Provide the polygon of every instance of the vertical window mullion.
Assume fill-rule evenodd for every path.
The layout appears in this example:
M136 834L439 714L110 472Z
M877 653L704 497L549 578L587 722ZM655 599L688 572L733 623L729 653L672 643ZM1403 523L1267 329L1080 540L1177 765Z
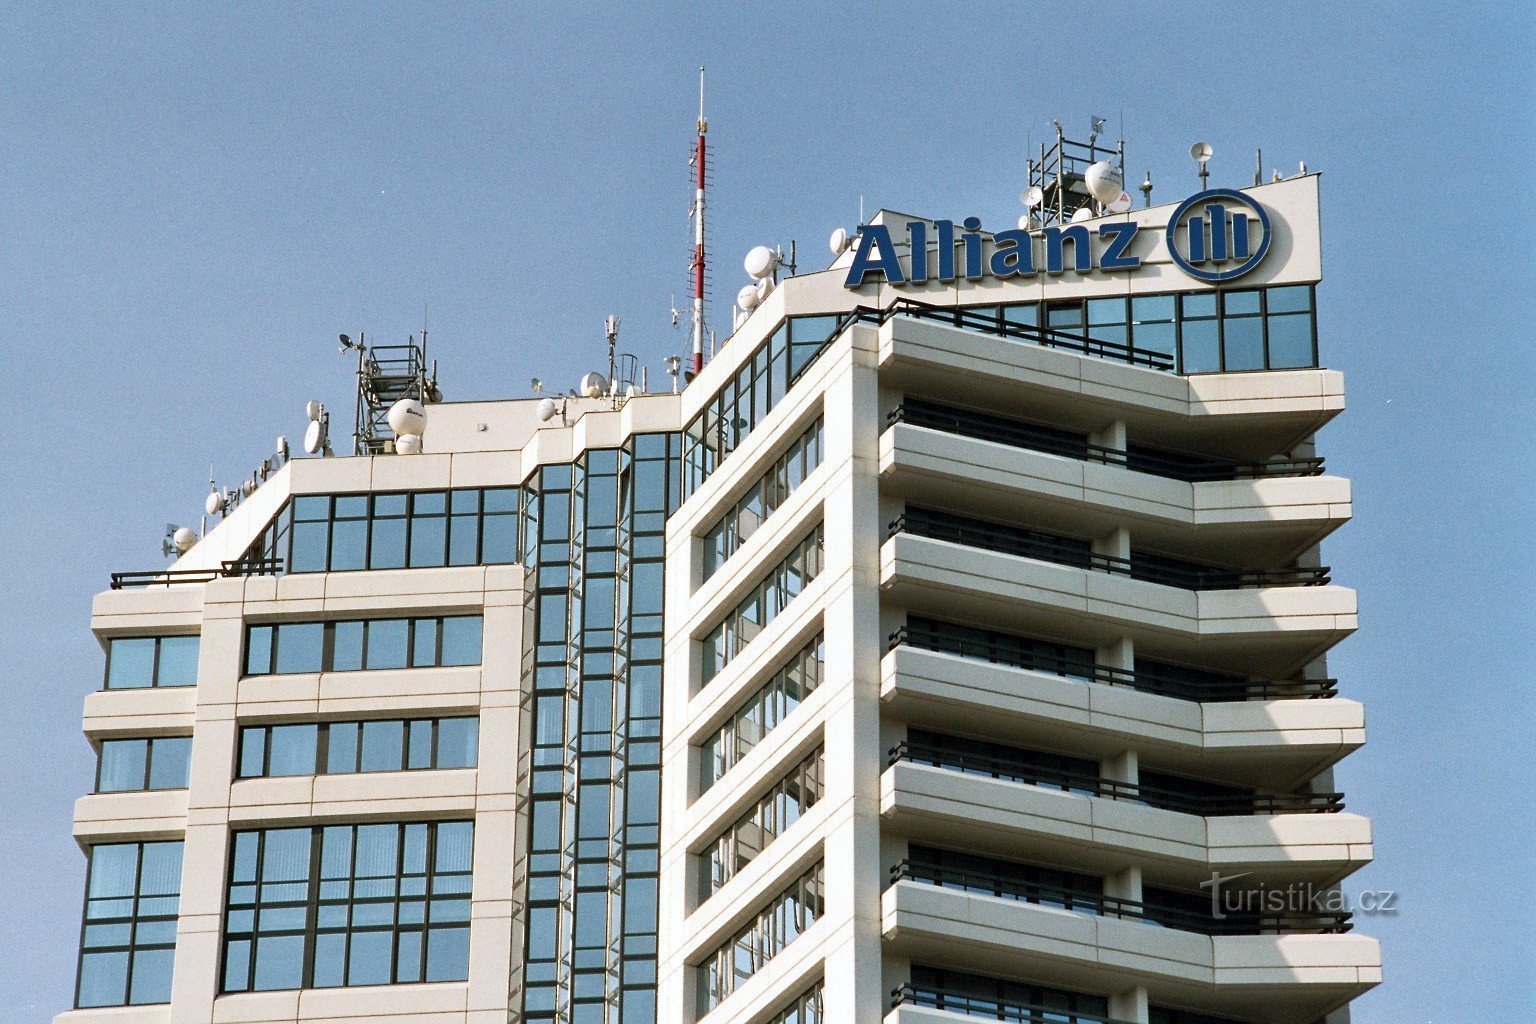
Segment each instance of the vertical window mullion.
M316 826L311 829L309 868L306 890L306 912L303 945L303 961L301 973L301 982L304 988L313 987L315 953L318 929L318 911L324 831L323 827Z

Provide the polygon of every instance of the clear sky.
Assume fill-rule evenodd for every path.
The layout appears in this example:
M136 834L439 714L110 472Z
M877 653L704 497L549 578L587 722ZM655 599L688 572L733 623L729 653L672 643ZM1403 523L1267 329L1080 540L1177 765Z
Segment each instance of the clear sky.
M708 65L716 325L724 331L746 248L797 239L808 263L825 261L828 230L856 225L860 202L938 216L981 215L989 227L1016 219L1026 149L1057 116L1081 135L1091 112L1124 123L1133 182L1149 167L1162 202L1196 190L1190 142L1213 143L1212 185L1244 184L1261 145L1267 168L1322 170L1326 279L1319 292L1323 361L1346 372L1349 411L1320 437L1330 468L1354 480L1356 519L1325 546L1339 582L1359 588L1362 629L1330 659L1345 694L1367 702L1371 742L1337 773L1351 808L1375 817L1377 860L1347 887L1401 892L1400 913L1360 922L1385 942L1386 983L1358 1004L1357 1023L1526 1020L1533 972L1533 600L1532 203L1533 131L1531 6L1522 3L1096 4L737 4L701 18L699 3L632 5L233 5L0 3L0 315L10 383L0 439L0 623L0 944L0 1018L42 1021L71 1001L84 859L68 837L73 800L90 789L94 764L79 730L82 698L101 684L102 654L88 631L89 602L111 571L156 568L163 524L197 519L211 462L232 483L268 454L276 434L302 435L304 400L324 398L349 430L348 362L335 351L338 331L402 341L430 306L431 338L448 398L525 395L530 376L564 382L601 361L603 316L623 316L623 342L653 368L688 344L667 313L686 293L688 170L698 65Z

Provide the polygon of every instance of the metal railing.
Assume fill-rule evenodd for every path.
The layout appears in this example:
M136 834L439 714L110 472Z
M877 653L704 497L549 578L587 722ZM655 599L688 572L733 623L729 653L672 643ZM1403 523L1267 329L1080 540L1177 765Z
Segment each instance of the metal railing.
M981 776L1122 801L1206 817L1267 815L1297 813L1332 813L1344 810L1342 792L1234 795L1185 792L1161 786L1125 783L1095 775L1032 764L1025 760L905 740L888 750L888 766L904 761Z
M1337 695L1337 680L1329 679L1282 681L1233 679L1198 684L1150 669L1127 670L1044 654L1002 638L962 636L933 627L909 622L889 635L887 651L903 645L1072 678L1078 678L1196 702L1230 702L1254 700L1330 698Z
M909 1005L1021 1024L1129 1024L1123 1020L1085 1011L1073 1011L1054 1006L1012 1001L905 983L892 990L892 1008Z
M1278 569L1238 569L1186 567L1168 559L1150 559L1134 555L1128 559L1093 552L1086 543L1029 530L976 520L914 507L889 523L887 537L906 532L920 536L1083 569L1126 576L1139 580L1193 591L1247 589L1281 586L1321 586L1331 582L1329 567L1294 567Z
M905 423L1020 448L1105 464L1187 482L1219 481L1276 477L1309 477L1324 473L1324 460L1320 457L1275 459L1261 462L1233 462L1186 459L1168 453L1112 448L1094 444L1060 431L978 413L950 409L925 402L908 400L888 413L887 424Z
M890 885L904 880L1095 915L1142 921L1150 924L1208 935L1310 934L1341 934L1352 929L1352 915L1348 912L1326 912L1302 914L1224 913L1221 917L1140 901L1135 901L1094 892L1046 884L1004 873L960 869L905 859L890 870Z
M111 590L135 589L182 584L204 584L220 578L279 575L284 570L281 558L267 558L259 559L244 558L222 562L219 569L177 570L170 569L134 572L111 573Z
M908 298L902 298L885 307L858 306L840 318L834 336L856 322L881 326L898 316L940 323L986 334L1168 372L1173 371L1175 363L1171 356L1125 343L1108 341L1054 328L1008 322L965 308L931 304Z

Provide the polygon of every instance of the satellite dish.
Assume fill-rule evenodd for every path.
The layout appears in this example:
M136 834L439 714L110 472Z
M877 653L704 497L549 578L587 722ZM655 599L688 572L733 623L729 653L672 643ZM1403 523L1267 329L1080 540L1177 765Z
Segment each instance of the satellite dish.
M1118 214L1127 212L1131 208L1132 202L1131 198L1127 192L1121 191L1118 197L1107 204L1106 209L1112 213Z
M316 422L320 420L323 413L323 406L318 400L310 400L306 406L306 414L309 421Z
M749 250L744 260L744 268L749 276L756 280L764 279L771 275L777 267L778 259L777 255L773 250L766 246L759 245Z
M829 247L834 256L839 256L845 251L848 246L849 238L848 233L843 227L839 227L833 230L829 238Z
M1084 182L1091 195L1101 204L1109 204L1119 197L1123 189L1122 176L1117 166L1111 160L1101 160L1090 165L1084 173Z
M1038 186L1031 186L1021 193L1021 201L1027 208L1032 209L1038 208L1043 203L1043 190Z
M748 313L745 311L739 311L734 318L734 329L739 329L746 321L748 317Z
M756 292L758 303L761 304L774 289L774 282L770 279L763 279L756 284Z
M749 312L757 306L759 301L757 286L750 284L741 287L736 295L737 304L741 309Z
M1075 211L1069 220L1073 223L1079 223L1088 221L1094 219L1094 212L1090 207L1084 206Z
M423 403L413 398L402 398L389 409L387 419L390 427L397 436L420 436L424 431L427 420Z
M281 461L287 461L290 453L289 444L286 436L280 436L276 439L275 448L275 453Z
M1031 230L1032 226L1031 214L1027 213L1022 215L1018 218L1017 225L1020 230L1026 231Z
M579 392L589 398L600 398L606 389L607 382L603 375L596 372L588 372L580 381Z
M305 451L312 455L318 454L325 448L327 440L327 432L322 420L312 420L306 430L304 442Z
M205 513L210 516L218 514L223 508L223 500L217 491L211 491L207 496L205 500Z
M1213 155L1214 150L1210 144L1206 142L1201 141L1193 144L1190 149L1190 157L1202 165L1204 165Z
M195 531L187 527L181 527L174 531L171 540L176 551L180 554L185 554L197 543L199 539Z
M415 434L402 434L396 437L394 448L396 454L405 455L421 453L423 445L422 436Z
M559 410L558 404L551 398L546 397L540 400L537 405L537 416L541 422L548 422L556 416Z

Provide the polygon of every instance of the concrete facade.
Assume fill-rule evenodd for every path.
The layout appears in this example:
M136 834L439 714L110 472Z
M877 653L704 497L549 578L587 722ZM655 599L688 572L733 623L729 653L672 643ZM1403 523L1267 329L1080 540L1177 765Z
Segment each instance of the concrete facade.
M1352 999L1381 980L1378 944L1357 932L1280 927L1242 935L1139 918L1148 889L1197 894L1212 872L1330 890L1371 858L1370 821L1354 813L1297 810L1333 789L1332 766L1365 743L1363 708L1329 690L1298 700L1284 689L1323 685L1327 652L1358 627L1355 591L1331 582L1190 588L1135 570L1140 552L1231 570L1318 567L1320 544L1351 516L1350 482L1324 473L1179 480L1122 457L1096 460L915 424L897 413L915 399L1079 433L1104 451L1162 450L1245 464L1311 457L1315 432L1344 409L1342 376L1322 367L1184 376L924 318L847 323L667 520L654 1019L668 1024L959 1023L967 1014L911 992L914 964L1106 1000L1081 1022L1219 1019L1257 1024L1338 1024ZM192 736L188 789L85 795L75 807L75 836L84 849L106 842L185 840L170 1004L69 1010L58 1022L543 1021L522 1004L527 783L531 569L502 564L221 578L99 594L91 621L98 638L199 633L197 686L99 691L85 702L88 738ZM429 405L423 455L296 460L280 470L172 568L213 570L240 555L294 496L521 486L532 473L650 433L682 434L786 318L887 306L901 297L957 307L1210 291L1179 272L1154 238L1136 272L845 289L846 253L828 270L782 281L680 395L571 400L564 422L540 423L530 400ZM220 993L233 832L290 824L474 820L469 966L465 981ZM477 768L236 779L239 725L476 714L480 718ZM244 676L249 623L483 614L484 646L479 666ZM1027 868L1098 876L1109 901L1093 911L899 875L915 849L934 847ZM1273 248L1242 289L1314 284L1321 277L1315 176L1248 189L1273 218ZM1098 763L1104 791L1035 783L892 754L919 733ZM818 634L823 638L819 684L707 787L704 748ZM820 749L820 794L711 893L709 851L781 778ZM819 904L799 935L737 978L714 1006L705 975L721 949L819 864ZM819 419L821 460L707 579L702 557L707 534ZM1086 650L1100 674L1064 673L892 640L918 618ZM706 669L705 642L818 525L822 538L819 570L717 672ZM1074 564L890 527L916 508L1072 538L1099 560ZM1146 773L1295 797L1270 812L1201 814L1130 798ZM1194 700L1128 683L1147 660L1276 683L1247 699ZM1156 230L1170 206L1125 215ZM819 1009L786 1015L809 992ZM549 1019L586 1024L562 1004Z

